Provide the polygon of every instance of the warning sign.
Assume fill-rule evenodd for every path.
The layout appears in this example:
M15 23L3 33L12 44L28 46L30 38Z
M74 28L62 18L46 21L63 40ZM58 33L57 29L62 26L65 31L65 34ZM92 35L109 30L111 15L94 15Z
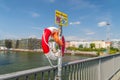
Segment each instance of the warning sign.
M68 26L68 15L64 13L57 10L55 12L55 23L60 26Z

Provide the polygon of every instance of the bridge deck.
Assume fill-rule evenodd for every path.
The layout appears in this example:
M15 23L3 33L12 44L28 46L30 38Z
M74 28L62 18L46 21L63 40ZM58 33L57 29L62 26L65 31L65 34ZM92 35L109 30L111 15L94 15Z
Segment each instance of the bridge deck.
M120 70L110 79L113 80L120 80Z

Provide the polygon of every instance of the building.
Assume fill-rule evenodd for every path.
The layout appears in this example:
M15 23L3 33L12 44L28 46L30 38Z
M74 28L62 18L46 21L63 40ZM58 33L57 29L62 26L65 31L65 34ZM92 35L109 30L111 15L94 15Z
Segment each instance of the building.
M95 48L106 48L106 42L102 40L103 41L100 40L96 40L98 41L93 41L91 42L95 44Z
M114 48L118 48L120 51L120 39L115 39L111 41L111 46Z
M40 39L32 38L28 38L26 39L22 39L18 41L18 45L19 47L17 48L22 49L32 49L30 50L36 49L40 49L41 47L41 40Z
M82 44L83 48L90 48L91 41L90 43L90 41L67 41L66 43L66 47L74 47L79 48L80 44L81 46Z
M1 47L5 47L5 40L0 40L0 45Z
M95 41L67 41L66 44L66 48L70 47L74 47L79 48L80 46L80 45L84 48L90 48L90 46L92 43L95 44L95 48L106 48L110 47L111 43L112 42L106 42L102 40L97 40Z
M33 49L31 50L36 49L40 49L41 47L41 40L36 38L25 38L27 39L14 40L10 40L8 39L4 40L0 40L0 46L1 48L6 47L15 49L19 48L17 49Z

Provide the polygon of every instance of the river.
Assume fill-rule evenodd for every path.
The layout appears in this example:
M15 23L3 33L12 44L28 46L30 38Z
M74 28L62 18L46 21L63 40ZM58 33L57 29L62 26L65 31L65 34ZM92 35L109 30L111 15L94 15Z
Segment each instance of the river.
M39 67L46 66L50 65L47 59L43 53L38 53L22 52L8 52L0 51L0 74L4 74L18 71L29 69L35 68ZM87 58L89 57L74 55L75 56L71 55L67 55L67 53L63 58L63 63L72 61L76 60L85 59L83 58ZM57 63L57 61L53 61L53 64L56 65Z

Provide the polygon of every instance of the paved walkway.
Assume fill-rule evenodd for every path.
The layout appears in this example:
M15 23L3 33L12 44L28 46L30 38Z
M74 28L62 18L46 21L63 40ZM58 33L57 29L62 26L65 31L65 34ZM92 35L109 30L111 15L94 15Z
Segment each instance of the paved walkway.
M119 71L116 73L116 76L115 74L111 80L120 80L120 71Z

